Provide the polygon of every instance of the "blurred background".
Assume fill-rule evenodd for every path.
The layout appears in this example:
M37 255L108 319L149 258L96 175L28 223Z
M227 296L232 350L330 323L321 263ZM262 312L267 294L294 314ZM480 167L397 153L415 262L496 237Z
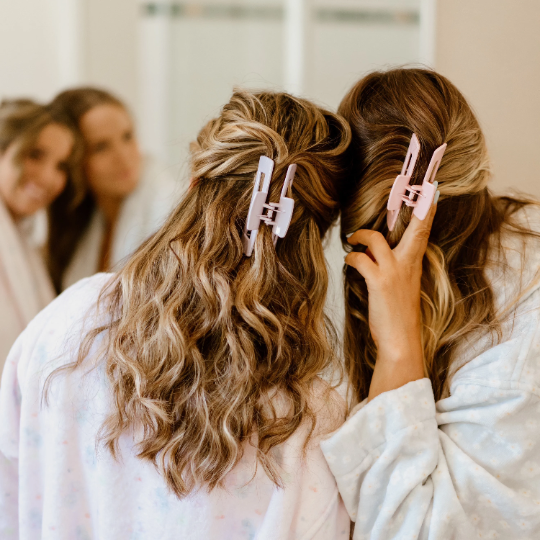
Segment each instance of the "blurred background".
M281 89L305 96L334 109L350 86L367 71L399 65L427 64L450 78L470 100L486 133L493 164L493 190L519 189L540 196L540 95L540 31L540 0L297 0L164 0L153 2L139 0L4 0L0 1L0 98L27 97L47 101L63 89L79 85L96 85L112 91L126 102L134 115L142 149L169 167L179 181L188 178L186 163L188 145L208 118L212 117L228 99L234 86ZM336 309L341 310L340 274L343 256L335 230L327 251L333 274Z
M140 0L3 0L0 4L0 98L22 96L48 100L65 87L83 84L99 85L116 93L128 103L136 118L142 147L173 167L183 165L188 143L205 121L226 102L234 85L286 89L335 108L347 89L367 70L411 63L426 63L449 77L464 92L476 110L487 135L493 163L495 189L517 188L540 195L540 182L536 179L540 166L540 98L540 31L540 4L539 0L280 0L202 0L149 2Z

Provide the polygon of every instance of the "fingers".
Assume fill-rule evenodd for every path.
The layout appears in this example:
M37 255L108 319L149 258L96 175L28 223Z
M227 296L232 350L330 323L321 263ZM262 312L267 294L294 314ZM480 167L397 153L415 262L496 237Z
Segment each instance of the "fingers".
M433 205L425 219L420 221L414 214L400 242L394 251L401 257L417 260L421 260L427 248L428 242L436 211L436 205Z
M385 238L380 232L365 229L361 229L352 234L347 241L352 245L362 244L368 247L366 256L371 262L375 261L379 265L386 265L392 263L394 254L401 260L407 260L410 262L421 262L426 251L433 222L437 206L435 201L428 214L424 220L420 220L413 214L412 218L401 240L396 248L392 251ZM349 263L346 258L346 263L356 267L354 264ZM368 263L363 263L364 267Z
M377 265L364 253L350 252L345 258L345 263L350 266L354 268L367 280L372 279L377 271Z
M384 264L390 262L392 259L392 251L385 238L380 232L364 229L360 229L353 234L347 241L352 245L362 244L367 246L369 251L373 256L375 260L378 264Z

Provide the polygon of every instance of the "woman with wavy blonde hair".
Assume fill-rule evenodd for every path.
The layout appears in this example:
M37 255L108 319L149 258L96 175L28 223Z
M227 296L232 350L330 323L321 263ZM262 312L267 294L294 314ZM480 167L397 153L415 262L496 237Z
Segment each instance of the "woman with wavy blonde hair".
M540 528L540 431L537 426L540 407L540 206L532 199L494 196L487 187L491 172L483 133L466 99L446 77L424 69L400 69L370 74L357 83L342 102L339 111L351 124L353 137L350 149L351 174L342 194L341 238L349 248L345 273L346 307L345 351L348 374L359 405L338 431L321 444L355 526L354 538L376 539L428 538L432 540L481 538L520 539L536 537ZM436 148L448 145L435 177L441 194L432 228L419 229L414 191L402 206L392 231L387 223L387 203L393 185L402 168L413 133L418 138L420 150L411 183L421 185ZM416 228L426 245L416 258L402 256L402 243L410 227ZM368 245L368 253L357 252L360 245Z
M218 117L204 126L192 148L192 187L162 228L139 248L117 275L99 274L75 284L34 320L12 349L0 396L0 536L27 540L43 537L137 539L349 539L349 520L317 441L344 421L344 402L320 374L337 374L334 333L323 312L328 279L321 241L338 214L338 187L344 175L343 157L350 140L350 128L340 117L287 94L236 92ZM268 195L269 204L278 201L289 165L297 164L295 179L286 195L295 202L288 233L275 244L271 228L261 223L250 257L244 253L243 232L252 198L254 178L262 155L276 164Z

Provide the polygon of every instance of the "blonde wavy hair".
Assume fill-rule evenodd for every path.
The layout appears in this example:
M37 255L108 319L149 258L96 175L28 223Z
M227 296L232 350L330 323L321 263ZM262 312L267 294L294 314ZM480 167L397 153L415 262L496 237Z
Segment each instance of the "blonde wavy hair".
M258 462L276 484L280 485L279 471L271 450L288 439L304 421L313 429L316 418L310 404L312 389L322 371L338 369L335 351L335 333L323 312L328 280L322 244L323 237L338 215L338 192L345 173L344 153L350 141L350 128L343 119L308 102L282 93L236 91L217 117L203 127L191 149L192 187L162 228L133 255L99 299L113 315L110 322L91 331L83 341L76 364L84 362L96 337L104 332L106 372L112 388L114 408L102 427L102 440L115 456L120 435L142 428L138 457L155 463L172 491L182 498L198 487L216 488L242 457L244 442L256 445ZM276 161L268 200L277 202L288 165L298 164L292 192L295 208L287 236L274 247L269 227L261 226L251 258L245 258L241 239L259 159L262 154ZM280 396L286 406L278 411L271 396Z
M504 227L520 234L536 235L511 217L517 210L534 202L525 198L495 197L489 192L490 166L484 137L474 113L461 93L449 80L435 72L423 69L396 69L385 72L374 72L359 81L342 101L338 111L351 123L353 139L348 152L351 174L341 196L341 224L343 245L350 250L344 236L361 228L379 230L393 247L398 243L411 218L413 210L403 205L395 229L390 234L386 224L386 206L391 187L402 166L412 134L416 133L422 145L412 183L421 184L433 151L444 142L448 146L437 175L441 195L424 262L421 292L425 373L431 379L437 400L443 395L453 351L465 335L482 327L500 336L500 321L495 309L493 291L484 274L490 241L497 245L496 237ZM358 400L367 397L377 352L369 331L367 287L355 268L345 267L346 316L345 345L346 365L352 387Z

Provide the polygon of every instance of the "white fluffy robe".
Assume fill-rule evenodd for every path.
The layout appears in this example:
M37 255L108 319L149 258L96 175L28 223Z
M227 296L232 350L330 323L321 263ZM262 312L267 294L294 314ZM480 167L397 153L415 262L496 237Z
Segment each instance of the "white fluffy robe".
M540 240L532 239L525 242L508 234L504 237L506 265L492 253L489 275L500 308L507 307L502 340L494 345L489 336L479 334L462 343L455 355L449 395L436 403L430 381L425 379L410 383L357 406L343 426L320 445L335 477L351 519L355 521L354 540L427 539L432 540L469 539L530 540L540 538L540 285L537 274L540 267ZM534 207L521 215L535 230L540 232L540 213ZM516 305L516 295L521 289L522 295Z
M108 274L99 274L72 286L36 317L16 342L8 359L0 393L0 539L35 540L249 540L349 540L350 522L333 477L320 450L318 436L314 437L303 457L306 429L299 428L288 441L275 450L285 488L276 488L260 466L255 470L255 451L246 444L244 458L226 477L224 489L216 489L209 493L202 489L181 501L169 491L163 479L152 464L137 458L133 436L126 434L120 438L121 457L117 462L96 440L104 418L111 410L111 391L102 363L92 370L92 358L87 359L86 368L60 374L53 382L48 406L41 402L44 379L57 366L73 362L83 329L104 322L105 313L98 318L92 310L100 291L110 278ZM344 419L345 407L336 401L335 406L319 398L314 404L319 430L329 432Z
M180 181L172 177L168 170L151 159L147 157L144 161L143 172L139 184L133 193L128 196L122 206L112 242L111 263L111 268L115 268L125 259L139 247L142 242L159 229L170 213L180 201L184 187ZM67 288L83 278L91 276L99 271L99 262L105 227L104 219L100 211L96 209L88 227L80 241L65 274L63 281L63 289Z
M17 337L36 314L54 299L54 291L43 262L39 254L27 240L21 228L15 224L4 204L0 200L0 373L10 349Z

